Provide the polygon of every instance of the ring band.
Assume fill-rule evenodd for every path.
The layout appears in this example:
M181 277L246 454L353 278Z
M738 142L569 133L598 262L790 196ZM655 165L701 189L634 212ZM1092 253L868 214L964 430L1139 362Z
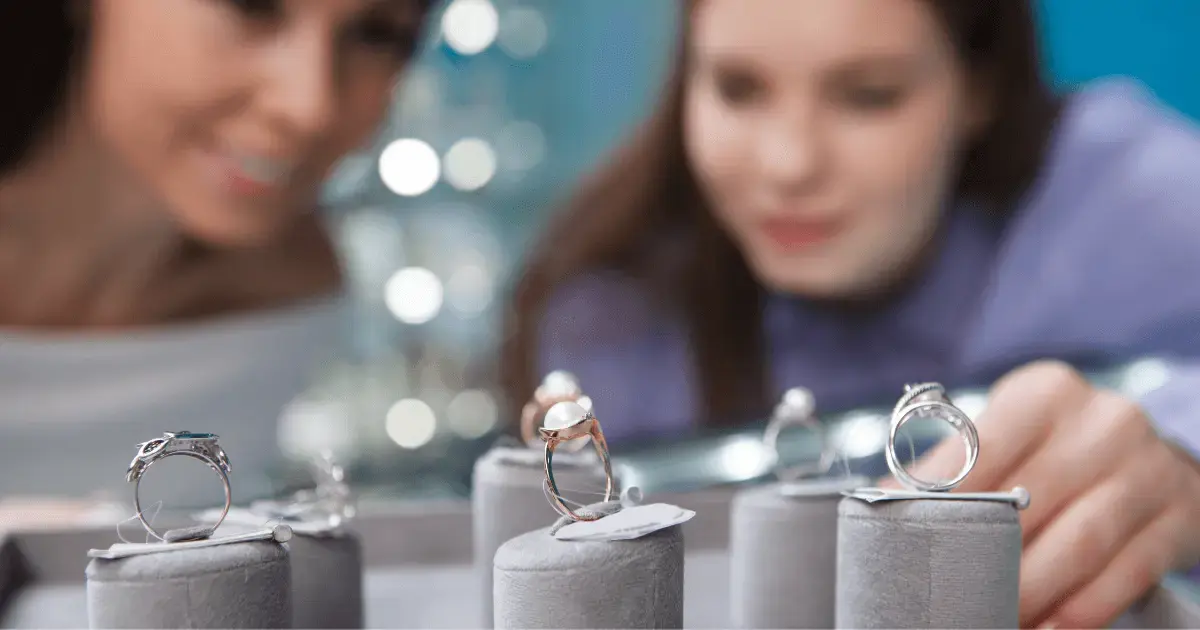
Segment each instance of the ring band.
M193 538L205 538L211 535L224 520L230 509L232 501L229 477L231 466L225 453L219 444L219 438L215 434L179 431L175 432L165 432L163 436L138 445L138 451L128 468L126 478L128 482L134 483L134 504L137 517L147 532L161 540L165 540L165 535L155 530L145 518L140 502L140 483L147 470L158 461L174 456L184 456L199 460L218 473L221 480L225 497L224 507L220 516L212 526L206 529L204 534Z
M591 517L578 515L566 505L558 489L554 475L552 462L554 453L559 444L569 441L590 438L602 463L606 478L604 502L612 501L614 484L607 444L598 420L592 412L585 409L576 402L562 402L560 410L563 414L569 414L570 420L561 426L539 428L539 434L545 445L544 473L549 495L555 510L575 521L588 521L599 520L599 516Z
M576 377L571 373L559 370L548 373L535 391L532 399L523 407L521 417L521 438L528 446L536 446L540 441L537 430L550 408L561 402L570 402L583 403L586 398Z
M937 383L906 384L905 392L893 410L885 453L890 470L901 483L914 490L939 492L952 490L963 482L976 464L979 452L979 440L977 430L973 422L964 412L954 405L946 393L944 387ZM966 462L957 475L948 481L930 482L916 478L908 473L900 462L895 449L895 443L899 430L911 420L918 417L935 417L948 423L960 434L966 447Z
M826 439L824 428L815 415L815 403L811 391L805 388L796 387L788 390L776 408L764 432L763 443L772 457L776 476L782 481L792 481L825 474L832 468L837 454ZM816 433L822 445L819 461L814 465L799 465L779 469L781 459L778 449L778 440L783 430L792 426L804 427Z

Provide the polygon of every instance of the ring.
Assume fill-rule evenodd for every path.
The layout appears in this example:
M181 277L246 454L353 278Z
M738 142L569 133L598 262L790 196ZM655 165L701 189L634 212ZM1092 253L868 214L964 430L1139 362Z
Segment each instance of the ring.
M943 386L937 383L905 384L905 392L893 410L885 453L890 470L900 482L912 489L923 491L949 491L962 483L976 464L979 452L979 440L977 430L971 419L951 402ZM895 451L895 440L901 427L914 418L934 418L947 422L957 430L966 445L967 457L964 466L954 478L948 481L934 483L918 479L909 474L900 463Z
M776 476L783 481L794 481L807 477L823 475L832 468L836 454L825 439L824 428L815 416L815 400L810 390L800 387L788 389L777 406L764 432L763 443L773 458ZM823 444L819 461L814 465L799 465L782 469L778 468L781 459L778 449L778 440L783 429L792 426L802 426L814 431Z
M323 521L331 528L340 528L356 516L356 508L353 493L346 479L345 469L334 459L332 452L324 451L310 459L309 463L315 487L297 491L286 500L260 500L251 504L251 510L258 514L277 520L295 522L313 519Z
M311 460L311 468L316 486L312 490L298 491L293 497L292 509L295 515L316 515L326 518L332 527L339 527L353 518L356 513L352 490L346 480L345 470L334 458L331 452L323 452Z
M606 478L604 502L611 501L614 487L613 478L607 445L598 420L593 413L576 402L565 401L556 404L547 412L544 424L539 430L540 437L545 444L544 472L549 496L556 510L575 521L587 521L598 520L600 516L592 517L580 516L570 509L565 503L559 492L553 473L552 459L556 449L561 443L590 438L602 462Z
M591 401L583 392L577 378L569 372L557 370L546 375L540 385L536 388L532 399L522 408L521 423L521 433L523 441L532 448L540 442L536 429L543 420L550 408L559 402L577 402L586 409L591 407Z
M126 476L127 481L134 483L134 503L137 517L147 532L161 540L165 539L164 535L155 530L145 519L140 503L139 489L141 480L148 469L157 462L173 456L185 456L200 460L218 473L223 486L225 497L224 508L216 523L196 538L208 538L225 519L231 506L231 488L228 476L231 471L231 466L225 453L218 443L218 436L211 433L195 433L187 431L176 432L165 432L163 436L138 445L138 452L130 464Z

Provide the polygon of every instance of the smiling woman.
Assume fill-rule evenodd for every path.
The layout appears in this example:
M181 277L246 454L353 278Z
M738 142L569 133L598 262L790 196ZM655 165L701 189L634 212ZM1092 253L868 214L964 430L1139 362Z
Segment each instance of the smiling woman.
M429 0L42 0L0 4L0 259L0 401L0 496L30 492L83 492L104 486L116 471L88 469L102 455L79 451L68 461L47 443L70 444L83 434L98 445L130 442L140 432L177 426L180 420L224 436L231 448L266 451L236 457L266 466L273 450L276 415L306 385L308 369L332 347L341 274L335 253L316 205L320 186L335 162L370 138L386 113L397 81L416 50Z

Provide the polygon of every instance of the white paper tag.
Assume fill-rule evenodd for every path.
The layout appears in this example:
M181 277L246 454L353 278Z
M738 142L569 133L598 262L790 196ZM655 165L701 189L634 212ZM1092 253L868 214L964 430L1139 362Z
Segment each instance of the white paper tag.
M695 516L695 512L669 504L658 503L628 508L594 521L579 521L562 527L554 535L558 540L577 541L612 541L636 539L666 528L685 523Z
M1031 499L1029 492L1023 487L1019 486L1008 492L958 493L871 488L861 488L844 492L845 496L855 498L870 503L903 500L938 500L961 501L986 501L1011 503L1019 509L1023 510L1029 506Z
M272 540L282 544L292 538L293 532L288 525L275 525L274 527L262 529L242 534L210 538L196 541L169 543L118 543L105 550L89 549L88 556L92 558L119 559L133 556L218 546L237 543Z

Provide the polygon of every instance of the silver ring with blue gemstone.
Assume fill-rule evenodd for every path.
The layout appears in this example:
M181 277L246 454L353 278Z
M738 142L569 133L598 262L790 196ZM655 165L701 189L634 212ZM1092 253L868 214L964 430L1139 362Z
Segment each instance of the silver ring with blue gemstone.
M211 433L199 433L187 431L165 432L162 436L137 445L138 450L127 471L126 481L134 484L134 503L137 517L148 533L160 540L165 540L166 536L153 528L145 518L140 502L139 490L141 480L151 466L161 460L175 456L184 456L201 461L218 474L222 483L225 497L224 509L216 522L210 527L201 528L193 532L190 539L201 539L210 537L227 515L232 503L229 476L231 468L228 458L220 445L218 436Z

